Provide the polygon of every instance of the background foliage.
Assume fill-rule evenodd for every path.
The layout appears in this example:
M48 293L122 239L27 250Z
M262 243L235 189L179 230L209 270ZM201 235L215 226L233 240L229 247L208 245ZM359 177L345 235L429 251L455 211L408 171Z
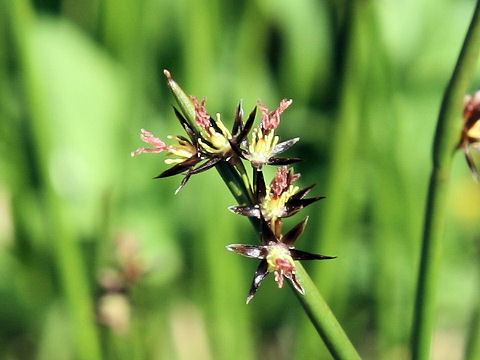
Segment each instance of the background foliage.
M301 187L316 183L314 195L328 197L305 211L311 221L298 245L300 249L338 256L337 260L307 265L319 288L364 358L407 359L408 348L432 139L442 93L453 68L474 6L471 0L380 1L250 0L237 1L95 0L6 1L0 2L0 355L1 359L97 359L294 359L330 358L289 288L278 290L268 278L249 307L243 304L257 263L225 251L225 244L257 241L248 221L225 210L235 202L214 171L194 177L178 195L173 195L181 177L151 180L165 168L162 155L146 155L133 159L128 154L140 146L139 128L145 128L162 137L182 133L170 107L173 103L161 72L167 67L188 93L208 97L209 112L222 112L224 121L230 125L239 99L249 112L259 98L272 109L283 98L294 98L294 105L285 113L279 132L283 140L300 135L301 141L288 154L306 159L295 168L302 174ZM462 156L457 154L451 187L434 348L434 359L459 359L462 355L474 310L478 306L480 190L473 181ZM137 270L143 275L121 292L113 292L110 282L128 273L125 269ZM107 320L102 304L112 311Z

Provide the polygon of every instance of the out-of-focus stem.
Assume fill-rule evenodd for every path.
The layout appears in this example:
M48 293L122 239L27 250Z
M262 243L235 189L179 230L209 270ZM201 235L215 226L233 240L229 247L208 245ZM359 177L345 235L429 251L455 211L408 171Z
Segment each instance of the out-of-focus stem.
M470 330L469 339L467 346L465 360L475 360L480 358L480 299L479 299L476 311L474 315Z
M69 313L76 350L75 356L79 359L92 360L101 359L101 353L92 299L87 278L87 274L79 248L65 214L64 203L51 184L48 171L50 138L48 139L45 130L48 126L48 119L45 108L45 101L39 78L40 72L35 60L33 50L34 19L32 7L28 0L9 0L7 4L16 47L16 53L22 73L23 89L29 106L30 124L34 137L37 161L42 166L40 170L41 192L43 203L46 213L45 217L48 223L56 263Z
M414 316L412 346L412 355L414 360L426 360L430 358L432 334L433 334L436 305L435 301L439 268L441 259L441 240L444 230L446 203L452 159L460 138L463 122L461 118L463 98L468 90L476 65L480 48L480 23L479 19L480 7L480 1L477 1L475 11L453 74L444 95L437 124L433 148L433 167L430 179L427 203L425 212L423 240Z

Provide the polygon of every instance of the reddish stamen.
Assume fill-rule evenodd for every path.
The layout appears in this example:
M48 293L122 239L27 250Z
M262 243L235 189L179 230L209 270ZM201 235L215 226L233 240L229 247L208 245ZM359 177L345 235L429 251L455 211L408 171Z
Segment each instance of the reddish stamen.
M289 274L295 271L295 267L291 262L286 259L283 259L279 258L275 260L275 262L278 268L279 269L283 272Z
M466 127L468 128L472 127L475 122L480 119L480 91L476 91L473 96L467 94L464 99L464 111L463 115L466 121Z
M288 177L288 185L291 185L298 180L301 176L301 174L294 174L293 169L289 172Z
M289 185L288 180L288 171L287 167L284 166L277 169L276 175L272 182L271 187L273 194L277 197L281 196L282 193L287 189Z
M140 154L143 153L159 153L163 151L168 150L169 148L162 140L156 137L151 132L144 130L146 129L141 129L141 134L140 136L142 140L143 141L154 146L154 148L140 148L133 152L131 152L131 156L135 156Z
M206 105L206 99L204 98L201 103L198 100L195 96L191 96L191 98L194 104L195 108L195 120L199 126L200 125L203 128L207 130L210 126L210 115L207 113L205 105Z
M262 128L267 132L277 128L280 122L280 115L291 105L293 101L287 99L283 99L280 103L279 107L275 110L269 113L269 111L267 107L258 100L258 105L262 112Z

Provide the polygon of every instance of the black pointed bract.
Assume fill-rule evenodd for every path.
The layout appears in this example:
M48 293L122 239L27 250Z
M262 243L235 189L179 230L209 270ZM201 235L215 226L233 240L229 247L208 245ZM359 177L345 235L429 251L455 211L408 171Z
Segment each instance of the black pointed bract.
M260 218L261 216L261 211L259 206L257 205L253 205L255 206L231 206L227 208L234 213L245 216L252 217Z
M293 273L291 274L285 274L284 276L290 281L293 286L300 294L305 295L305 291L304 289L298 280L296 276L297 275Z
M174 111L174 112L180 123L190 138L192 143L193 144L197 146L198 140L198 136L197 136L195 131L190 125L180 112L178 111L176 107L173 107Z
M262 260L259 265L254 275L250 290L249 291L249 295L247 296L246 303L247 304L252 300L258 289L265 277L269 274L268 269L268 264L266 260Z
M263 201L266 195L266 187L264 178L263 173L263 171L259 171L256 169L254 169L256 177L255 180L256 180L255 185L256 196L256 200L260 203Z
M216 132L221 133L222 133L222 131L213 117L210 117L210 126L214 128Z
M335 256L329 256L317 254L295 249L291 249L290 252L293 259L298 260L323 260L334 259L337 257Z
M201 172L205 171L211 168L217 164L218 162L222 160L222 158L220 157L215 157L210 159L201 165L195 168L192 168L189 172L190 175L197 174Z
M261 243L265 245L272 243L274 243L279 242L279 241L275 235L270 225L262 218L261 219Z
M315 202L325 198L324 196L320 197L311 198L303 199L290 199L290 200L285 206L286 210L286 214L287 212L289 217L290 216L294 215L305 207Z
M311 191L315 186L315 184L313 184L308 187L298 191L298 192L291 197L291 198L296 199L302 199L311 192Z
M243 129L243 109L241 103L242 102L239 102L235 115L234 123L232 129L232 136L238 135L236 134Z
M465 149L465 154L466 160L473 177L477 182L479 179L479 171L475 164L470 151L469 146L466 146Z
M267 247L263 246L250 245L236 244L232 244L225 247L230 251L235 252L239 254L247 257L260 259L264 259L268 253Z
M274 157L270 158L267 164L276 166L289 165L298 162L302 161L301 159L297 158L285 158Z
M183 173L191 169L203 159L199 157L190 157L192 158L188 159L181 163L175 165L169 169L166 170L160 174L153 178L157 179L168 177Z
M187 173L182 180L179 186L175 191L175 195L178 194L178 193L185 185L188 181L190 177L189 173L188 175Z
M282 237L281 242L290 247L292 247L296 240L300 237L304 230L308 221L308 217L305 218L305 219L294 227Z
M245 124L238 135L236 139L236 142L239 146L247 136L250 131L251 131L254 121L256 115L257 107L254 107L254 108L250 114Z
M275 146L274 151L274 155L281 153L287 150L300 140L300 138L298 137L285 141L280 143Z

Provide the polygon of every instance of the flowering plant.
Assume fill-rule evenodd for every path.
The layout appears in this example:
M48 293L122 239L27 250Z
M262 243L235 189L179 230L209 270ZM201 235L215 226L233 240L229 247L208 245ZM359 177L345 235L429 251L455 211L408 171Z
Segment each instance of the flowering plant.
M153 146L140 148L130 154L134 156L144 153L164 153L175 158L166 158L165 163L173 166L156 177L161 178L180 174L184 176L176 193L184 186L191 176L215 167L236 200L238 204L229 208L232 212L248 217L260 236L260 245L232 244L227 246L227 250L252 258L260 259L246 300L247 304L251 301L265 277L272 272L278 287L282 289L285 277L295 290L302 305L332 354L338 359L360 359L357 352L304 268L295 260L317 260L331 259L335 257L311 253L295 249L294 244L304 231L308 217L283 234L283 219L298 213L301 209L325 197L305 197L313 190L314 185L301 189L294 183L301 177L288 166L301 159L277 157L277 155L287 150L300 140L296 138L281 142L275 132L280 123L280 115L292 104L292 100L283 99L276 110L270 111L262 102L258 101L262 116L260 123L254 128L254 123L257 110L255 107L244 122L244 112L240 103L237 108L231 132L224 124L219 113L214 118L207 112L205 99L200 102L195 96L187 96L183 90L173 79L169 71L164 70L168 85L178 104L178 109L174 108L175 114L186 133L187 137L179 135L167 137L177 142L170 146L147 130L141 129L141 140ZM266 186L263 173L264 167L269 165L279 166L272 181ZM251 164L252 173L251 180L245 168L244 160Z

